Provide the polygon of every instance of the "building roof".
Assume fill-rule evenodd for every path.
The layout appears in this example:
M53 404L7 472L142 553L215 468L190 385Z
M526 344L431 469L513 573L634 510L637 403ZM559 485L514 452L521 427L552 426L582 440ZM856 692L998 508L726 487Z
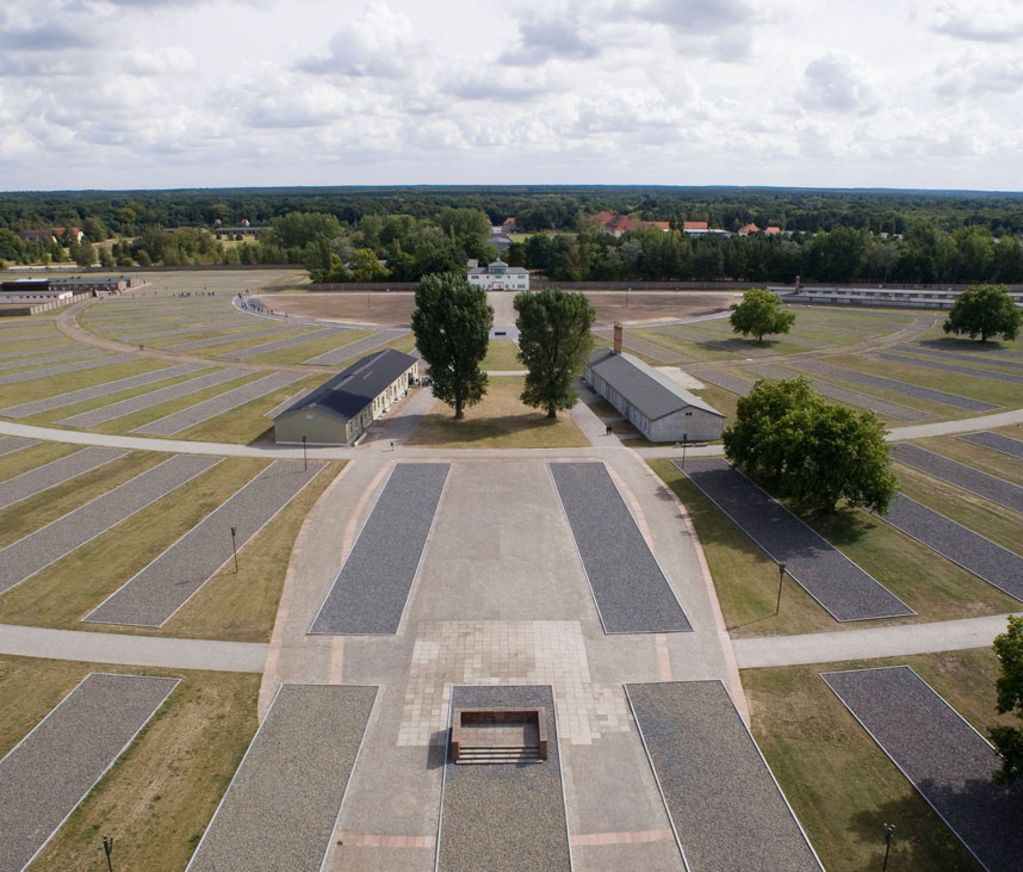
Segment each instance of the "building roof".
M630 354L626 353L616 353L608 347L592 353L588 366L624 397L647 418L653 421L688 407L697 408L719 417L724 417L722 413L694 394L687 391L667 376Z
M291 414L316 406L320 407L348 419L355 417L400 376L417 362L417 358L393 349L385 349L362 358L308 394L300 398L276 416L275 421Z
M709 230L709 225L707 221L683 221L683 230Z
M489 274L500 275L523 275L528 274L528 270L521 267L509 267L504 261L496 260L490 263L485 267L476 266L469 269L469 275L485 275Z

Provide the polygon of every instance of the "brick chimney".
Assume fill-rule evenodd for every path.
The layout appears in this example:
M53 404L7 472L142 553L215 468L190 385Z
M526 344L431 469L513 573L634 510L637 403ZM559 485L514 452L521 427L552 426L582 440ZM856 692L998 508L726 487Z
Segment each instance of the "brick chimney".
M623 323L615 321L613 329L613 351L617 354L621 354L623 350Z

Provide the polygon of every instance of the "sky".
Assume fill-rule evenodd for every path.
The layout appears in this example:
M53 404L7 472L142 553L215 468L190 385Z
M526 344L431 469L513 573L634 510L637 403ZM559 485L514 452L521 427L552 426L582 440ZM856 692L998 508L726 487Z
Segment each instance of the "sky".
M0 190L382 184L632 184L940 188L1020 190L1023 173L1023 0L520 0L506 4L464 0L4 0L0 4Z

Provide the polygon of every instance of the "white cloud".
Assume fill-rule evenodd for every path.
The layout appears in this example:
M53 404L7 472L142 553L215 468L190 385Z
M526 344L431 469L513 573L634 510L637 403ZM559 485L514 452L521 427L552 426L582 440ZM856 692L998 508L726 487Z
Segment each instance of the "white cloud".
M932 28L937 32L964 40L994 43L1011 42L1023 37L1023 6L1016 0L984 0L972 2L942 0L932 11Z
M1023 89L1023 58L1016 53L1004 55L987 52L983 54L972 53L937 71L939 77L934 89L941 97L954 99L981 96L989 93L1000 94L1013 94Z
M864 114L869 114L877 109L880 102L878 92L863 65L849 56L829 54L813 60L805 69L802 85L797 98L804 108L813 111Z
M374 0L364 11L361 17L352 19L336 30L330 41L327 54L313 57L300 63L299 67L308 72L336 74L357 77L403 78L410 75L411 69L424 47L416 36L411 22L406 16L394 12L383 0Z

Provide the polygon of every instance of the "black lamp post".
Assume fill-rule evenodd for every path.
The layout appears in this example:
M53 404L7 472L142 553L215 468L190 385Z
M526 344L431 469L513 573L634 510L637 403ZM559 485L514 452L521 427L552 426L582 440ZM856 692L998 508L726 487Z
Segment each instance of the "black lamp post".
M682 442L682 469L685 470L686 451L688 436L687 432L684 432Z
M782 593L782 587L786 570L786 565L783 561L778 563L779 573L779 584L776 604L775 615L779 614L780 608L780 604Z
M230 526L230 531L232 543L233 555L235 572L238 573L238 565L236 543L236 536L237 528L234 526Z
M303 467L305 471L307 468L307 439L306 435L302 435L303 457Z
M108 872L112 872L112 864L111 857L114 840L109 836L102 836L102 845L108 868Z
M884 859L882 868L882 872L886 872L888 864L889 856L894 837L895 826L885 822L884 827L885 834L884 836L886 845Z

